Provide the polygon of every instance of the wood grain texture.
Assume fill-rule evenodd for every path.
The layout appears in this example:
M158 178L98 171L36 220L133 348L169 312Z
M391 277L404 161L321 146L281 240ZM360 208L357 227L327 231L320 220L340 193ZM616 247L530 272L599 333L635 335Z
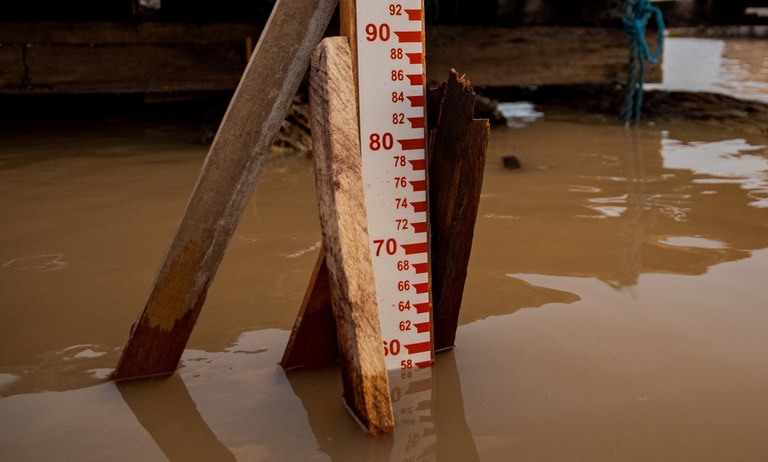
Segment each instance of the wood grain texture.
M301 367L314 367L325 366L335 363L339 358L339 352L336 327L336 321L333 313L330 284L324 248L321 248L303 300L280 364L285 370L289 370Z
M490 126L488 120L473 120L474 94L470 83L451 70L448 81L440 85L427 100L433 104L439 100L439 108L428 108L434 124L428 146L429 202L430 206L432 290L434 330L434 346L436 351L452 347L454 343L472 243L482 184Z
M324 39L313 56L310 81L310 102L312 109L312 121L317 195L333 305L341 354L342 375L346 403L368 431L373 434L392 431L394 423L382 343L372 261L369 244L362 178L362 168L351 56L348 41L344 36Z
M132 332L114 374L115 380L171 373L176 367L204 302L210 284L219 266L225 250L245 207L275 137L309 63L310 54L326 29L336 5L336 0L279 0L275 7L216 135L170 247L160 268L148 301Z

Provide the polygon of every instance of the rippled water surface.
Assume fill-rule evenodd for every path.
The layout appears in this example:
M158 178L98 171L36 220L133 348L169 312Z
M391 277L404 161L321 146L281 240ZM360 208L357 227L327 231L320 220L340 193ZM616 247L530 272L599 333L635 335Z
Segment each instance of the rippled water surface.
M765 285L768 259L768 138L679 122L627 130L615 123L576 115L552 117L529 110L513 127L493 130L456 349L438 356L435 367L407 380L395 375L391 383L399 424L393 437L366 437L344 410L338 369L285 373L278 365L317 253L320 236L314 195L312 161L300 156L275 155L269 160L223 262L177 374L167 379L116 385L106 380L146 299L151 283L206 153L192 127L169 121L121 118L6 120L0 122L0 449L3 460L73 460L455 461L560 460L600 461L763 460L768 452L768 308ZM519 156L523 170L503 170L503 155Z
M664 76L662 84L648 84L646 88L653 89L706 91L726 94L732 96L756 100L768 103L768 39L707 39L676 37L668 37L665 41L663 69Z

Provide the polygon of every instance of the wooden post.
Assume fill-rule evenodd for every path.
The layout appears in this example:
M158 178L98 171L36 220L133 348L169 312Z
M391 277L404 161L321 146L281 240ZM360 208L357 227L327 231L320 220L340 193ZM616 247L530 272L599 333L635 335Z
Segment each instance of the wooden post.
M336 323L332 309L331 292L324 248L321 247L312 275L280 364L286 370L307 366L325 366L335 363L339 357Z
M428 146L428 162L431 245L432 289L434 313L434 339L436 351L452 347L454 343L472 243L483 177L490 126L487 119L473 120L474 98L475 94L469 81L460 78L452 68L448 79L429 95L428 119L435 128L431 131Z
M340 0L339 4L340 28L341 35L348 39L352 58L352 66L355 85L355 92L357 92L357 54L356 31L356 0ZM354 103L357 105L357 98Z
M461 78L452 70L447 81L429 92L427 104L430 140L428 144L428 163L431 245L431 274L435 351L443 350L454 345L481 190L490 127L488 120L473 120L474 93L469 82ZM309 287L284 355L282 365L287 369L303 366L321 366L329 363L329 358L314 352L319 349L329 353L335 349L333 333L309 333L311 328L306 327L308 320L326 317L330 307L323 304L323 280L313 277L310 281ZM317 263L322 264L322 254Z
M313 56L310 81L310 97L317 194L332 300L340 348L345 401L370 433L391 432L394 422L381 336L372 262L370 252L362 178L362 168L351 56L348 41L345 36L323 39Z
M172 373L176 368L203 304L210 284L222 259L226 247L242 214L270 148L309 63L310 54L326 29L336 5L336 0L278 0L214 140L171 245L160 268L144 311L134 326L113 377L119 379Z

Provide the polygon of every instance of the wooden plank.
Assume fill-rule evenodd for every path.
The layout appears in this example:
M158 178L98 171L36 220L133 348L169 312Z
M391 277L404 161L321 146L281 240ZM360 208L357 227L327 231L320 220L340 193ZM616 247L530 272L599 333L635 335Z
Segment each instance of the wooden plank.
M160 268L148 301L132 332L114 374L115 380L170 373L175 370L203 304L209 287L257 179L270 148L308 65L312 49L320 39L336 6L336 0L279 0L258 43L252 60L246 70L213 142L172 243Z
M434 339L436 351L452 347L454 343L472 243L482 183L490 126L488 120L473 120L474 94L470 82L461 78L452 70L446 83L440 85L435 96L430 97L428 101L441 100L439 109L428 109L435 120L428 147L429 191L431 238L432 251L431 258L434 317Z
M333 314L330 284L324 249L322 247L319 255L287 345L280 363L283 368L287 370L303 367L325 366L335 363L339 357L339 352L336 327L336 321Z
M348 38L350 46L351 54L353 58L353 73L355 80L355 90L357 93L357 67L356 18L356 0L340 0L339 6L340 24L340 31L342 36Z
M351 56L348 41L344 36L324 39L313 56L310 83L316 183L323 238L326 254L334 313L336 317L346 403L370 433L391 432L394 422L382 343L372 261L370 253L362 178L362 168Z
M432 381L432 399L431 408L433 415L435 430L438 436L438 441L435 460L455 460L465 462L477 462L481 460L472 432L467 422L465 411L465 403L462 391L460 376L454 351L442 353L439 367L433 368L434 374Z

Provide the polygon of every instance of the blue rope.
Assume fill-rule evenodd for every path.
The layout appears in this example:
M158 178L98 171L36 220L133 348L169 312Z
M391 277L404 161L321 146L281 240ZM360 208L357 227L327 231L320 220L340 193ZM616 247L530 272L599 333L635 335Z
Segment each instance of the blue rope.
M625 32L630 43L627 92L623 109L621 115L622 120L625 124L632 123L637 124L640 120L643 95L643 86L645 78L645 69L646 63L654 64L658 62L663 50L664 40L664 24L661 9L651 6L649 0L625 0L622 19ZM653 55L645 39L646 26L653 16L658 28L658 45Z

